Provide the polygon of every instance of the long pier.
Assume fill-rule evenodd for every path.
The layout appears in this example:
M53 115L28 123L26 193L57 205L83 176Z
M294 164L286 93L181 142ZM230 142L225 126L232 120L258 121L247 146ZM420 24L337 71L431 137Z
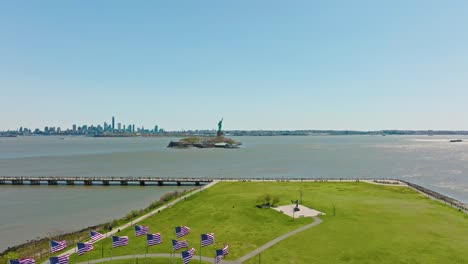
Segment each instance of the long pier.
M464 212L468 213L468 205L457 200L413 183L401 179L387 178L288 178L269 178L264 177L260 178L247 177L243 178L238 177L234 178L186 178L141 177L76 177L38 176L0 176L0 185L24 185L28 184L33 185L72 185L79 184L88 186L97 185L102 185L106 186L113 185L119 185L123 186L132 185L141 185L139 186L152 185L162 186L165 185L193 185L198 186L207 184L216 181L231 181L248 182L253 181L294 182L325 182L332 181L336 182L341 181L366 181L380 184L401 185L407 186L434 199L441 201Z
M27 184L34 185L72 185L79 184L88 186L97 185L102 185L106 186L113 185L119 185L123 186L132 185L138 185L142 186L149 185L156 185L160 186L167 185L193 185L197 186L209 183L213 181L213 179L205 178L172 178L150 177L58 177L54 176L49 177L23 176L16 177L12 176L4 176L0 178L0 185L10 184L11 185L23 185Z

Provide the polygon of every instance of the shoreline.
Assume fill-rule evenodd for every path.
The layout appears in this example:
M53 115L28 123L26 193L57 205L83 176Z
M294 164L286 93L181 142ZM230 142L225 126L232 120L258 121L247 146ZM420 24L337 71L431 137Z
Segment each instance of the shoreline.
M18 251L24 250L24 255L28 255L39 260L43 259L43 255L50 256L48 244L51 239L56 240L63 240L72 241L75 243L67 245L68 247L86 239L89 240L89 231L92 230L100 232L104 232L105 235L117 232L118 230L127 227L124 225L135 223L155 214L160 211L171 206L177 202L203 189L212 183L204 185L200 188L194 188L190 190L185 190L181 192L175 191L165 193L157 200L153 202L146 207L140 210L133 210L126 215L110 222L102 223L86 227L76 231L66 232L53 237L42 237L38 239L32 239L28 242L8 247L8 248L0 252L0 259L2 259L10 253L14 253ZM72 251L74 254L75 246L65 252ZM108 228L112 226L111 231L107 232ZM170 200L164 200L169 196ZM65 254L64 252L59 255ZM175 194L177 196L171 196ZM37 247L41 247L38 250Z

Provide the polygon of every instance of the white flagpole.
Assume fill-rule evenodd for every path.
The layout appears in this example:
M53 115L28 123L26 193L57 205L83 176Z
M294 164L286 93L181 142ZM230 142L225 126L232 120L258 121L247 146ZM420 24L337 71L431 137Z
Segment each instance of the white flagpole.
M136 251L135 246L136 243L134 243L133 248L134 262L134 264L136 263L136 259L135 252Z
M146 243L145 259L144 262L146 264L146 260L148 251L148 243Z

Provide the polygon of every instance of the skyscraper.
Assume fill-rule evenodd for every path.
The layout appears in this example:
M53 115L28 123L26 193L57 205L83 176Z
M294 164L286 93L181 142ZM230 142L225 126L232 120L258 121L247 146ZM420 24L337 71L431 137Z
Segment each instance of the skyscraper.
M112 120L112 131L116 130L115 129L115 119L113 115Z

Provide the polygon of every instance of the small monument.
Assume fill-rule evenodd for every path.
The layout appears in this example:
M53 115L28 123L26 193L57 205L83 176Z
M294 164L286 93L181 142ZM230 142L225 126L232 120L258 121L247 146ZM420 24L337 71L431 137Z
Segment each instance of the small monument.
M218 126L217 137L219 137L223 136L222 127L223 118L218 122Z

